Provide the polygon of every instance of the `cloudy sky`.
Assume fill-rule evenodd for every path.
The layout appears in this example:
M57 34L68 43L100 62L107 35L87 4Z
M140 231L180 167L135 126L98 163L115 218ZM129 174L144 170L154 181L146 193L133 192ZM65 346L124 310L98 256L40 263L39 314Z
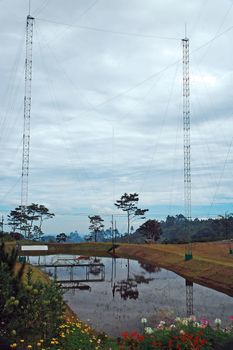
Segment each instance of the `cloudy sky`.
M57 216L45 225L45 233L69 232L76 229L81 232L87 232L89 214L99 214L104 218L106 227L110 226L111 214L122 214L112 204L125 192L139 192L139 207L150 209L147 217L160 219L183 212L183 140L182 117L182 40L185 30L185 22L190 43L191 119L192 217L209 217L233 211L232 183L233 81L232 43L233 39L233 2L229 0L68 0L31 0L31 15L35 17L33 39L33 64L29 196L29 203L34 202L46 205ZM28 13L28 0L0 0L0 70L1 74L0 97L0 212L6 217L9 210L20 204L23 120L25 42L26 17ZM124 232L127 226L123 217L115 216L119 229ZM141 221L134 221L135 228Z

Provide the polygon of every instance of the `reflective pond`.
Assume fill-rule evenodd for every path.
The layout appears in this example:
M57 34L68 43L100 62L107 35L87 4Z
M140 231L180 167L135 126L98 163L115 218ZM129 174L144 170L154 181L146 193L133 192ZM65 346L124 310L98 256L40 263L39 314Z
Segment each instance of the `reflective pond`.
M98 331L103 331L112 336L118 336L124 331L142 331L141 318L145 317L148 321L148 325L152 326L165 319L173 319L178 316L184 317L193 310L193 314L199 319L203 318L214 321L217 317L227 324L229 316L233 315L233 298L211 289L190 282L170 271L154 266L127 259L101 258L84 257L64 255L54 256L30 257L30 262L34 264L40 263L42 269L62 284L65 291L64 298L71 308L82 320L87 322Z

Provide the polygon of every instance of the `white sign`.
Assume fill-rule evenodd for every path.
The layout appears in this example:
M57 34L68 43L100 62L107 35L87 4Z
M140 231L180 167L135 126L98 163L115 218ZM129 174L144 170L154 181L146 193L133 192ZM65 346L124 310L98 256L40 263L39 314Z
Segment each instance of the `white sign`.
M21 246L21 251L46 251L48 250L48 246L46 245L24 245L26 246Z

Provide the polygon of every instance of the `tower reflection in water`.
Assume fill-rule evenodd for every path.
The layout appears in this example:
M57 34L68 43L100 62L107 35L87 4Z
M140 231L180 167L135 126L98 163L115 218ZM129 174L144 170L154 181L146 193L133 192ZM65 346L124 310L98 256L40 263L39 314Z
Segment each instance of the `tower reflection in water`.
M116 258L112 258L112 266L111 283L113 298L115 297L115 293L118 292L121 298L125 300L130 299L137 299L139 296L138 285L143 283L147 284L151 281L155 279L152 278L147 278L142 274L140 275L136 274L130 275L130 262L128 258L127 261L126 265L127 269L127 274L126 279L120 280L118 281L116 278ZM160 269L149 264L141 263L140 266L148 272L158 272L161 270Z
M93 292L91 285L94 283L106 282L105 277L105 265L100 257L84 257L86 256L74 257L59 257L50 261L50 263L46 263L46 257L38 257L38 261L33 264L39 266L55 280L65 290L72 290L72 294L78 291L86 291ZM111 257L111 269L110 286L113 300L118 294L122 300L132 299L137 300L139 296L139 291L138 286L142 284L149 284L151 280L156 280L156 278L145 277L143 270L140 274L130 272L130 259L121 259L117 257ZM193 282L185 279L186 293L186 312L187 316L193 315ZM147 273L158 273L161 271L160 267L145 263L140 263L140 267ZM120 267L126 270L126 276L122 280L122 272L121 275L121 279L118 279L117 269ZM29 263L31 259L28 257Z

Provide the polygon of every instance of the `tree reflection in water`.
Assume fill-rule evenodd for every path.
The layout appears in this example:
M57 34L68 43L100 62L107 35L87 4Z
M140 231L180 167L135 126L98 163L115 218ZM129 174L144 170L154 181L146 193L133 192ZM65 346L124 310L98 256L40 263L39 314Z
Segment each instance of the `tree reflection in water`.
M124 280L117 282L113 287L114 291L119 292L122 299L126 300L129 299L137 299L139 295L139 293L137 287L137 283L133 280ZM114 292L113 293L114 295Z
M111 283L113 298L115 297L115 292L118 292L120 294L121 298L125 300L130 299L136 299L139 297L138 284L150 284L148 283L154 279L152 278L147 278L143 275L145 274L139 275L134 274L133 277L130 277L130 270L129 259L127 259L127 277L126 279L114 282L114 285ZM141 267L145 269L146 271L151 273L154 272L159 272L160 270L161 269L156 266L155 266L148 264L141 264ZM111 282L112 282L113 282L113 275L116 279L116 259L112 258L112 277ZM115 270L115 274L114 275L113 270Z
M146 284L149 284L150 281L154 280L154 278L147 278L143 275L134 275L134 278L138 285L139 284L144 284L142 283Z
M157 266L146 263L140 263L140 266L146 271L150 273L156 273L161 271L161 268Z

